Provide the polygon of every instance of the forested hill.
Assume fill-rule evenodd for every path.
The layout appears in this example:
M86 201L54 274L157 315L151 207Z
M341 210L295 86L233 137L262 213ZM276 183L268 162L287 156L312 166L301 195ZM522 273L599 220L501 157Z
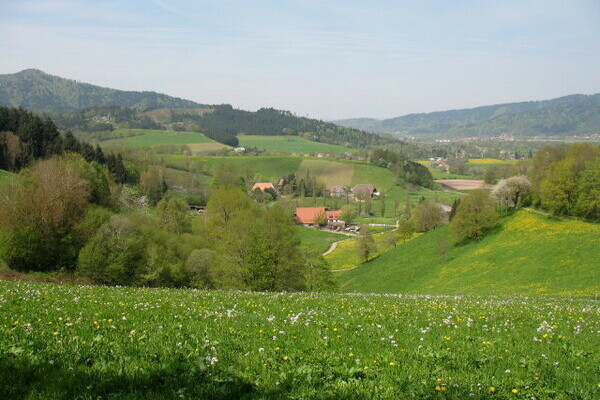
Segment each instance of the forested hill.
M415 136L462 137L510 135L519 137L542 136L562 136L600 134L600 94L592 95L571 95L550 100L510 103L466 109L407 115L383 120L359 118L335 121L338 125L376 132Z
M0 106L18 107L37 112L48 113L62 131L70 129L81 132L108 131L120 127L150 129L166 129L200 131L216 141L230 145L237 145L236 134L263 135L286 135L301 136L308 140L359 148L377 146L399 142L393 139L351 128L344 127L314 119L299 117L288 111L264 108L254 112L236 109L229 105L205 105L153 92L134 92L105 88L47 74L38 70L30 69L14 74L0 75Z
M21 107L29 110L65 113L92 107L105 106L117 106L142 110L169 108L176 109L202 107L202 105L194 102L154 92L148 92L124 91L97 86L48 74L36 69L29 69L13 74L0 75L0 105L10 107Z

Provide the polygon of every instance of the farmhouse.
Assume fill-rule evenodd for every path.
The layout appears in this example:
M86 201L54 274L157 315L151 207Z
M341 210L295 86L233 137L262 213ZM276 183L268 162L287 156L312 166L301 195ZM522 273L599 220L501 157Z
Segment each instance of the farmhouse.
M269 182L258 182L254 184L252 188L252 191L254 191L258 189L264 192L265 190L272 189L274 190L275 189L273 184Z
M296 223L301 225L308 226L317 225L317 220L320 215L325 214L327 208L323 207L296 207L295 217Z
M341 197L345 195L347 190L346 189L344 186L335 186L330 189L330 193L332 197Z
M356 197L365 197L370 196L371 198L376 197L378 197L380 193L377 190L373 185L369 184L357 184L352 190L353 195Z
M312 226L317 225L317 221L322 214L326 218L328 227L330 226L335 227L341 226L343 224L345 225L343 221L341 221L341 210L329 211L324 207L297 207L295 214L295 219L297 224L308 226Z

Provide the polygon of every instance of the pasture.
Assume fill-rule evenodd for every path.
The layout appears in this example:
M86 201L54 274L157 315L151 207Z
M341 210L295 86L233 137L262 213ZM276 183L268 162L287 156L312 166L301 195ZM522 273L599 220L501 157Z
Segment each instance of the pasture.
M336 185L349 186L352 181L355 168L353 164L317 159L306 159L301 162L297 171L297 176L305 177L308 175L315 177L327 187L331 187Z
M365 261L359 257L359 238L345 238L349 240L345 240L338 243L336 249L325 257L329 264L331 270L341 270L355 268ZM397 234L394 232L388 233L377 233L372 235L375 243L375 247L370 259L377 257L393 248L393 244L389 242L390 237Z
M458 246L452 245L448 226L416 238L351 271L338 274L343 292L410 293L492 295L556 296L571 297L594 297L600 295L600 276L598 272L598 244L600 240L600 225L571 220L561 222L524 210L504 219L500 227L481 240Z
M356 150L337 145L310 141L297 136L270 136L248 135L238 135L239 145L246 147L254 147L271 153L304 154L324 153L325 154L341 154L349 152L355 152Z
M451 190L462 191L474 190L479 189L487 189L491 186L487 184L483 180L469 179L441 179L434 181L439 184L443 187Z
M589 299L574 299L368 295L351 295L300 293L263 293L79 286L0 281L0 392L8 399L186 398L195 399L400 399L404 398L439 399L491 398L506 399L591 399L600 396L598 382L600 314L599 302Z
M10 177L8 176L14 175L14 174L8 171L7 171L0 169L0 179L4 179Z
M473 158L466 160L469 165L483 166L500 165L513 165L517 164L520 160L507 160L491 158Z
M336 233L321 230L314 228L299 226L298 229L298 233L301 243L301 248L304 252L311 253L322 254L330 248L331 244L337 241L342 240L347 238L347 236Z
M131 136L103 141L102 145L123 145L127 147L138 148L150 147L166 145L187 145L194 144L217 143L198 132L179 132L163 130L137 129L118 129L113 132L116 134L131 135ZM225 144L220 146L227 147Z

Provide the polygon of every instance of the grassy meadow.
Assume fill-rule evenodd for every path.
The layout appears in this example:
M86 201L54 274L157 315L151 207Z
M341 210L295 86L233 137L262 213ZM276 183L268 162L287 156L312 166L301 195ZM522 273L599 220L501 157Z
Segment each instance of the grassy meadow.
M336 154L341 154L349 152L354 152L355 150L341 146L324 143L310 141L297 136L271 136L249 135L238 135L239 145L246 147L254 147L272 153L303 154L323 153Z
M414 239L353 270L338 274L343 291L352 292L500 295L591 297L600 296L600 278L598 267L598 244L600 240L600 225L573 220L559 221L527 211L521 211L506 218L498 229L480 241L458 246L452 246L448 226Z
M592 300L522 298L315 294L307 293L260 293L59 285L0 280L0 390L7 399L187 398L218 399L398 399L402 398L443 399L487 398L496 399L591 399L600 396L598 381L600 313L599 302Z
M329 249L332 243L348 238L347 236L332 232L328 232L314 228L299 226L298 229L298 235L301 241L301 249L306 252L313 252L319 254L323 253Z
M201 133L195 132L180 132L164 130L140 129L127 129L121 128L114 131L114 135L121 134L126 137L114 139L106 140L102 142L102 146L122 146L135 149L144 148L150 148L164 146L187 146L193 155L199 155L217 151L230 147L214 141Z
M341 270L353 268L358 266L365 261L361 259L359 255L359 243L358 238L346 238L348 239L338 243L336 249L325 257L329 264L331 270ZM389 243L390 235L394 235L396 233L377 233L372 236L375 243L375 248L373 254L369 257L372 258L377 257L393 248L393 245Z
M0 169L0 179L3 179L8 177L14 174L10 172Z

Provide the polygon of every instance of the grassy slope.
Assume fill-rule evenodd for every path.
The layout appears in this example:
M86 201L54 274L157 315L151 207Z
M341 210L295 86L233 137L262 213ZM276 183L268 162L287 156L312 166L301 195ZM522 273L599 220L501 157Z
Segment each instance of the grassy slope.
M339 243L336 249L325 257L329 264L332 270L338 270L352 268L360 265L363 260L359 257L359 243L357 238L347 238L350 239ZM375 252L369 257L371 258L376 257L390 250L392 247L388 242L390 235L396 234L395 233L388 233L374 234L373 236L375 243Z
M246 135L238 135L239 142L240 146L249 147L253 147L270 152L277 153L291 153L296 154L319 153L323 153L340 154L354 151L354 150L341 146L309 141L297 136L268 136Z
M10 176L14 174L13 173L0 169L0 179L2 179Z
M207 143L216 143L199 132L178 132L163 130L135 129L119 129L115 132L132 133L139 133L138 135L124 138L114 139L103 141L103 145L117 145L122 144L127 146L136 148L149 147L160 145L181 145ZM222 147L226 147L224 144Z
M315 252L320 254L328 250L332 243L347 238L346 236L338 234L307 227L298 227L298 235L301 241L301 247L304 252Z
M251 175L260 175L255 177L263 181L269 181L276 184L280 178L287 174L296 172L302 160L301 158L288 156L275 156L245 157L242 156L238 157L205 157L201 159L206 163L207 167L214 170L220 164L232 165L240 169L244 173Z
M526 399L598 399L598 302L589 300L414 296L357 296L305 293L258 293L235 291L211 291L38 284L0 281L0 391L5 399L71 399L75 398L154 399L376 399Z
M346 186L350 185L356 167L351 164L326 160L312 159L304 159L300 165L297 172L299 176L304 177L308 174L312 177L316 176L320 182L323 182L328 187L336 186L337 185Z
M446 256L446 261L442 262L439 250L441 242L450 235L447 227L415 239L354 270L339 276L343 290L355 292L372 292L452 294L535 295L564 296L593 296L600 292L600 272L598 268L598 244L600 240L600 225L574 221L557 221L526 211L522 211L506 219L498 230L480 241L460 246L451 246Z

